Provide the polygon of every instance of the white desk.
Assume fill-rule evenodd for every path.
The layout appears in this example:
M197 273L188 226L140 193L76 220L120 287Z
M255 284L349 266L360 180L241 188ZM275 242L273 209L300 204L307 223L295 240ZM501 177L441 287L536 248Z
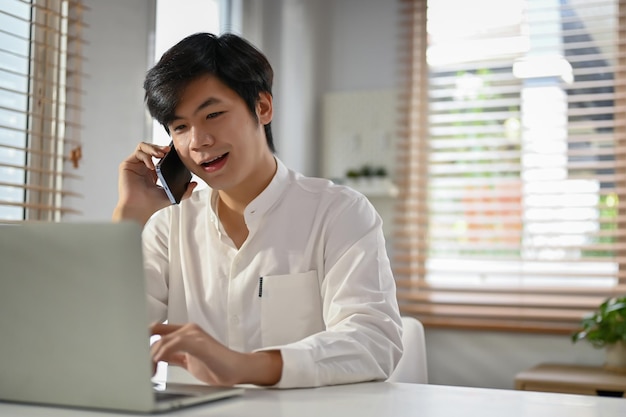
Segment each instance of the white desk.
M593 416L612 417L626 417L626 399L524 391L484 389L430 385L406 384L380 382L308 389L282 390L250 389L242 396L157 416L196 417L349 417L353 416L366 417L448 417L452 416L505 417L589 417ZM89 417L120 416L125 414L100 412L52 407L27 406L0 402L0 416L23 417Z

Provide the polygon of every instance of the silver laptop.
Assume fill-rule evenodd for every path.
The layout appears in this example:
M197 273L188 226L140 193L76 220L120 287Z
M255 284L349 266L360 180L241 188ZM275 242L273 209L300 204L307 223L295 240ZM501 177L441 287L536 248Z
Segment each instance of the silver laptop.
M152 368L149 347L149 323L143 271L140 225L130 223L46 223L0 226L0 400L17 402L151 413L243 394L244 388L178 384L155 384L152 380Z

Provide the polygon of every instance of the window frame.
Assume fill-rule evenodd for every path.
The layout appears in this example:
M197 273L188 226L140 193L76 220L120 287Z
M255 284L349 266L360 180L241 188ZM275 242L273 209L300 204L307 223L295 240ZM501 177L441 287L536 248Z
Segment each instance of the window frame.
M626 292L625 251L620 241L626 233L623 203L618 205L616 241L612 247L618 267L614 274L615 284L611 286L578 287L570 285L549 286L466 284L452 285L428 278L431 271L431 242L436 242L441 236L432 237L433 220L437 214L432 208L433 154L431 139L431 103L429 82L430 70L427 58L428 44L427 20L428 0L402 0L400 9L401 64L405 78L398 97L400 113L396 179L399 189L395 217L395 230L393 242L393 266L397 284L400 307L404 314L417 316L426 326L469 329L515 331L560 334L572 332L582 317L591 311L606 298ZM623 109L626 78L626 40L621 36L617 42L615 80L614 109ZM616 182L615 188L621 202L626 201L624 170L626 154L617 151L614 162ZM615 114L621 116L614 124L615 149L622 149L626 134L626 118L616 110ZM617 27L624 27L626 2L618 0ZM459 258L450 257L445 260L450 263L458 262ZM570 119L574 113L570 108L568 112ZM509 230L508 237L515 234ZM483 206L491 205L488 200Z
M13 0L31 9L29 23L30 29L27 73L22 75L28 78L27 108L11 110L25 115L27 122L23 129L26 139L25 147L6 144L2 146L25 153L24 164L12 168L24 171L24 183L9 185L23 189L23 201L6 201L1 198L0 205L22 207L22 219L0 218L0 223L15 223L36 221L59 222L65 214L81 214L70 207L72 199L82 197L78 193L70 191L69 183L81 180L80 165L82 150L80 131L81 100L82 58L84 18L86 8L81 0Z

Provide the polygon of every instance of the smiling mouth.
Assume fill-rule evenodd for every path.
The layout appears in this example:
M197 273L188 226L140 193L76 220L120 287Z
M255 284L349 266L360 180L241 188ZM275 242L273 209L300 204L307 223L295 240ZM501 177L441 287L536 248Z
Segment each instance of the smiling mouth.
M226 153L222 155L200 164L204 167L210 167L220 162L227 157L229 153Z

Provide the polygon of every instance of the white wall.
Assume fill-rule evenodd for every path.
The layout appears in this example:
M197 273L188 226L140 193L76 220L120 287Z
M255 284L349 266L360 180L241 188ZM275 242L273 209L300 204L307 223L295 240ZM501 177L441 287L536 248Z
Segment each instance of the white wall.
M272 125L276 137L277 155L292 167L308 175L319 175L321 171L321 100L324 92L395 88L396 80L396 47L394 43L397 36L395 22L397 3L391 0L247 0L257 6L254 10L258 15L250 34L272 62L275 72L274 94L275 102L275 118ZM244 36L248 35L245 25L241 30Z
M395 82L396 0L263 0L262 27L254 30L263 35L259 42L276 68L276 118L274 126L280 157L289 165L308 173L317 169L320 102L323 92L391 88ZM86 0L89 8L86 55L88 61L85 69L90 78L85 81L84 115L83 119L84 161L82 191L85 197L77 205L85 214L77 220L109 220L116 200L117 166L139 141L147 137L143 99L142 81L149 62L147 45L150 33L153 9L151 0ZM483 387L512 388L515 373L540 362L551 361L601 364L603 354L585 345L572 345L567 336L554 336L426 329L429 376L431 383Z
M85 4L90 9L86 15L87 25L84 35L87 42L83 52L86 59L83 69L88 76L83 82L84 95L82 101L84 110L82 120L83 157L81 175L85 178L75 187L84 197L75 201L74 206L84 214L80 216L70 216L66 220L87 221L110 220L117 198L117 166L131 152L139 141L151 139L146 121L147 113L143 105L143 79L150 62L150 51L147 47L154 23L154 6L152 0L110 0L104 1L86 0Z
M330 76L329 91L375 90L382 90L396 87L396 79L397 71L396 58L397 50L396 43L398 35L396 23L398 6L398 0L340 0L331 2L331 28L332 40L327 46L330 50Z
M273 91L275 111L272 126L278 157L295 169L307 175L317 175L319 171L320 119L319 103L320 93L327 89L329 68L329 48L331 32L330 17L332 0L263 0L255 4L262 4L253 35L261 37L255 43L265 52L272 64L275 72ZM242 35L247 36L246 28L242 27Z

